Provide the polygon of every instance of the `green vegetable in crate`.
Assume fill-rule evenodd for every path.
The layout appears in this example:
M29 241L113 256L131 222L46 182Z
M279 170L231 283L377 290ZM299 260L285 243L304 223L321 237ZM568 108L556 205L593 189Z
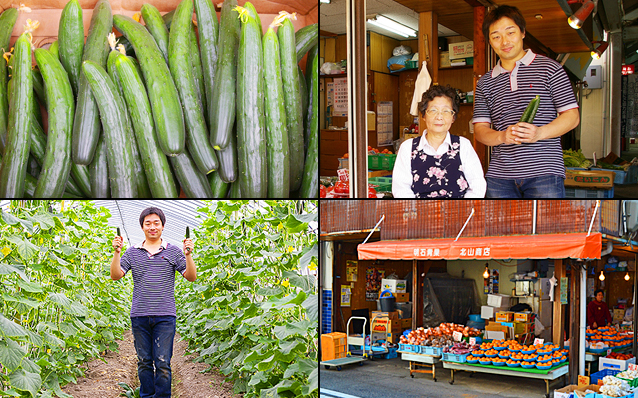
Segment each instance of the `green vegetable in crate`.
M100 133L100 127L99 112L84 74L80 72L76 109L74 117L72 140L72 150L73 162L80 165L89 165L94 155ZM90 26L81 61L91 61L105 67L108 54L107 34L112 31L113 21L111 7L108 0L99 0L94 8Z
M169 33L160 13L156 7L148 3L144 3L141 9L141 14L144 20L146 27L153 37L166 62L168 63L168 53Z
M178 90L188 131L186 138L186 146L191 157L200 171L205 175L217 169L218 165L217 158L213 149L208 140L208 130L204 118L202 106L199 100L189 57L190 48L191 20L193 12L193 5L192 0L183 0L176 9L169 37L169 60L170 70Z
M268 192L268 180L265 125L264 114L264 95L263 62L261 32L256 21L245 8L239 6L234 9L239 13L242 24L238 54L237 71L237 131L238 179L243 197L266 197Z
M318 46L314 46L309 55L310 64L308 69L311 76L309 91L310 104L307 118L308 134L308 149L305 161L303 178L299 196L309 198L316 198L318 195L318 152L319 138L318 129L319 121L318 117L319 112L318 95L317 91L318 87L318 72L319 68L318 61Z
M81 65L83 53L84 39L83 12L78 0L70 0L63 9L59 24L58 36L59 40L59 58L68 76L75 95L77 95L81 69Z
M565 167L589 168L594 164L586 159L581 150L575 151L569 149L563 151L563 156Z
M167 156L173 156L184 152L185 140L185 130L183 114L178 92L167 65L155 41L149 32L140 24L129 17L116 14L113 18L114 26L127 37L134 48L142 70L152 109L160 148Z
M170 157L170 161L179 183L187 197L192 198L208 198L212 197L212 191L209 183L205 175L199 171L187 152L185 153Z
M29 134L30 102L34 100L31 73L31 46L30 35L27 31L18 38L15 44L12 73L15 89L10 102L6 144L4 155L0 169L0 198L18 198L23 196L26 176L26 164L29 156L30 140Z
M540 96L536 95L534 99L531 100L520 119L519 122L523 122L532 124L538 109L540 102Z
M210 129L210 112L209 108L214 85L217 65L218 52L217 43L219 35L219 24L214 6L210 0L194 0L194 6L197 17L198 24L199 46L200 59L201 63L204 82L205 94L202 98L202 102L207 122Z
M314 46L318 44L318 40L319 32L318 23L308 25L298 30L295 35L297 58L298 63L308 51Z
M4 148L6 144L7 125L8 121L9 101L7 94L7 63L0 59L0 153L4 152ZM10 48L9 45L10 39L18 14L17 8L7 8L0 16L0 49L3 53L8 52Z
M35 58L44 79L48 104L48 124L47 145L41 172L35 192L36 197L54 198L62 196L70 173L71 163L71 141L73 117L75 111L73 90L67 73L57 57L52 53L44 49L35 49Z
M597 161L597 166L604 169L619 170L625 170L625 168L623 166L617 165L612 164L601 161Z

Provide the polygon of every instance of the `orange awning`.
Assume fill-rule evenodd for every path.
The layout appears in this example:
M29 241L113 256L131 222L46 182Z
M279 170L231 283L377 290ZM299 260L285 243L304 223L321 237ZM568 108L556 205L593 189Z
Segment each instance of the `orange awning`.
M507 236L474 237L460 238L455 242L453 238L383 241L362 244L358 245L358 256L359 260L387 259L392 260L436 260L440 259L453 260L462 259L473 260L502 259L561 259L565 258L580 259L601 259L602 237L601 233L593 233L589 236L585 233L570 233L568 234L550 234Z

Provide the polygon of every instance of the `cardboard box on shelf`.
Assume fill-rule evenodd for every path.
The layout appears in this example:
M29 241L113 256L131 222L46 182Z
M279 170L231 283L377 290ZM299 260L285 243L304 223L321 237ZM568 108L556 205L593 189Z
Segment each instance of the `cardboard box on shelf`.
M511 338L513 334L511 328L503 325L497 322L493 322L495 323L491 323L485 327L486 333L486 339L494 339Z
M511 304L511 296L502 294L488 294L487 300L487 304L488 306L497 307L509 307Z
M386 317L390 319L391 320L399 320L399 314L397 311L389 312L376 311L372 311L370 318L371 322L373 318L378 317Z
M400 320L401 324L401 329L405 329L413 327L412 326L412 318L406 318Z
M513 322L514 312L508 311L504 311L502 312L496 312L495 317L496 321L501 322Z
M367 111L367 128L369 131L372 130L376 130L376 115L374 111Z
M455 59L473 57L473 41L465 41L467 42L449 43L449 57L451 61Z
M533 313L529 312L516 312L514 316L514 320L515 322L526 323L531 322L535 319L535 315Z
M372 324L372 331L377 332L393 333L397 333L401 331L401 321L397 319L398 320L391 320L384 318L380 319L375 319Z
M619 360L610 358L600 357L599 360L599 370L607 369L625 371L623 370L627 370L629 364L636 364L636 358L634 357L627 360Z
M396 303L397 302L409 302L409 293L394 293Z
M496 313L506 311L510 308L508 307L497 307L485 306L481 306L481 318L486 319L490 319L494 318Z
M574 398L593 398L604 397L603 395L599 394L600 386L596 385L589 385L585 386L579 386L574 392ZM633 397L633 395L630 396Z
M576 385L570 385L563 387L564 388L554 390L554 393L553 397L556 398L573 398L574 396L574 391L579 387Z
M382 279L381 290L389 290L393 293L405 293L406 291L406 281L404 280L388 279Z
M449 56L449 51L443 51L439 53L440 60L439 61L439 67L443 68L446 67L450 67L451 65L450 57Z
M625 314L625 310L623 309L614 309L613 312L613 320L614 322L623 320Z
M535 325L534 322L525 323L521 323L515 322L513 324L515 334L521 334L530 333L534 332Z
M573 170L567 169L566 172L565 187L597 188L611 188L613 187L615 175L613 171L607 171Z

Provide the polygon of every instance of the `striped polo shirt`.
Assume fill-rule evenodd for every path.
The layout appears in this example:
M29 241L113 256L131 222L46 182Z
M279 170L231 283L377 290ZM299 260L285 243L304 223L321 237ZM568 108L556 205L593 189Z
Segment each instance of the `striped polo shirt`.
M186 269L186 263L185 256L181 249L162 240L162 244L157 253L149 253L143 246L143 242L127 249L121 258L120 265L124 273L132 270L134 284L131 317L148 316L176 316L176 309L174 295L175 271L179 271L182 275Z
M544 56L535 54L529 49L523 58L517 61L511 73L502 67L500 61L492 70L481 77L477 84L474 105L474 113L472 123L491 123L494 130L503 131L509 126L518 123L524 111L530 102L536 95L540 95L540 104L533 125L541 126L551 123L562 112L579 107L578 106L571 84L565 71L559 63ZM532 143L512 144L501 144L493 147L491 158L486 177L509 179L516 179L555 175L565 178L565 171L560 136Z

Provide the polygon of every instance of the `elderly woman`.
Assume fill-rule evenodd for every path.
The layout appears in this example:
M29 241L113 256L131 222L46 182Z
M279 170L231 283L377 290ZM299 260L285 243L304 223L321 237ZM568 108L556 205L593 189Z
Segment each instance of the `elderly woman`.
M426 127L420 138L406 140L401 146L398 152L392 178L392 194L396 198L481 198L485 195L486 183L480 161L469 140L449 133L449 128L455 120L459 109L460 100L455 90L449 86L434 85L424 93L418 107L420 115Z

